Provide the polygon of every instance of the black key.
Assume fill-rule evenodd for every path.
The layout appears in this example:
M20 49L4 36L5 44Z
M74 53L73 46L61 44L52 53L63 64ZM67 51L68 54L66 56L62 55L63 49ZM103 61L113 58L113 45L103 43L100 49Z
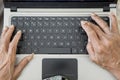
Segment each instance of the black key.
M78 53L81 54L87 54L86 47L84 46L80 46L82 47L78 48Z
M31 26L29 21L25 21L24 23L24 27L30 27Z
M52 17L51 16L50 21L56 21L56 17Z
M22 49L18 48L17 47L16 54L20 54L20 50Z
M88 41L85 41L84 44L85 48L88 43Z
M78 49L76 48L72 48L72 54L78 54Z
M71 17L70 20L71 21L75 21L77 19L75 17Z
M42 27L43 26L43 22L41 21L40 21L36 23L37 25L37 27Z
M49 25L49 23L50 22L47 21L43 22L43 26L46 27L50 26Z
M26 46L26 51L23 53L21 54L30 54L34 52L32 50L29 45L27 48Z
M36 21L37 19L37 17L31 17L32 22L33 21Z
M81 35L85 35L86 37L86 33L85 30L81 28L81 32L80 30Z
M24 22L23 21L19 21L17 25L17 27L23 27L24 26Z
M89 17L83 17L83 19L81 20L88 21L89 19Z
M16 27L17 26L17 22L13 21L12 20L11 25L14 25Z
M24 19L24 17L18 17L19 22L20 21L23 21Z
M42 21L44 19L42 17L38 17L37 19L38 21Z
M31 27L36 27L37 26L37 22L35 21L31 21Z
M11 21L17 21L19 19L17 17L13 17L12 16Z
M30 21L31 19L31 17L24 17L25 22L26 21Z
M49 23L50 27L56 27L57 25L55 24L57 23L52 21Z
M43 20L45 21L49 21L51 19L48 17L44 17Z
M40 48L39 51L40 54L58 54L56 53L65 54L70 54L71 53L71 49L69 48Z

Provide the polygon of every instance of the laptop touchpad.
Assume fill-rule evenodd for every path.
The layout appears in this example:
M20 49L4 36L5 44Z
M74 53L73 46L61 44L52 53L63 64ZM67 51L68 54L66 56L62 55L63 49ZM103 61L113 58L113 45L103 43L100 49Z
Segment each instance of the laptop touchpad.
M42 62L42 77L43 79L48 78L50 77L59 75L64 76L70 80L77 80L78 76L77 64L77 60L75 59L43 59Z

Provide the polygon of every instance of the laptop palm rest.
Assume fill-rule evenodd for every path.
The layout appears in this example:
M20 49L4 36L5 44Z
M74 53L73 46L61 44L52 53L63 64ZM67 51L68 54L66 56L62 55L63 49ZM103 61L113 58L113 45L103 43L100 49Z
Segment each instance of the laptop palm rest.
M59 75L64 76L70 80L78 80L78 75L77 64L77 60L75 59L43 59L42 62L42 79L48 78L54 76Z

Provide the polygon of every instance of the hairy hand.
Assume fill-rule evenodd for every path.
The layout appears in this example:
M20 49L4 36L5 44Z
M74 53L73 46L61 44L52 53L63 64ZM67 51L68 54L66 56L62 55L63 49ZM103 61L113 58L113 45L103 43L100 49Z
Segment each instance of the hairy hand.
M84 30L85 30L88 36L88 40L87 49L90 57L92 61L104 68L113 73L113 75L117 77L119 80L120 78L120 50L120 37L117 20L115 15L112 12L110 16L111 22L112 22L111 27L107 26L109 25L97 15L93 13L91 16L93 20L95 20L98 25L96 25L92 23L85 21L80 22L82 23L82 26Z
M23 69L29 62L33 57L33 54L30 55L26 57L17 65L15 65L16 57L16 51L18 42L21 36L21 31L18 31L16 35L14 37L12 41L10 42L11 37L14 30L14 26L10 26L9 28L6 27L3 31L0 38L0 80L16 80L19 76Z

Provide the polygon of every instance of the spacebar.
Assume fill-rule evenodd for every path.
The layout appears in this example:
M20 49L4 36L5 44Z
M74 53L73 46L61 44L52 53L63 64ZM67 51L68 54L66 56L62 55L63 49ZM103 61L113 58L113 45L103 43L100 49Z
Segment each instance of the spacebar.
M71 49L69 48L40 48L39 51L40 49L39 53L42 54L70 54L71 53Z

